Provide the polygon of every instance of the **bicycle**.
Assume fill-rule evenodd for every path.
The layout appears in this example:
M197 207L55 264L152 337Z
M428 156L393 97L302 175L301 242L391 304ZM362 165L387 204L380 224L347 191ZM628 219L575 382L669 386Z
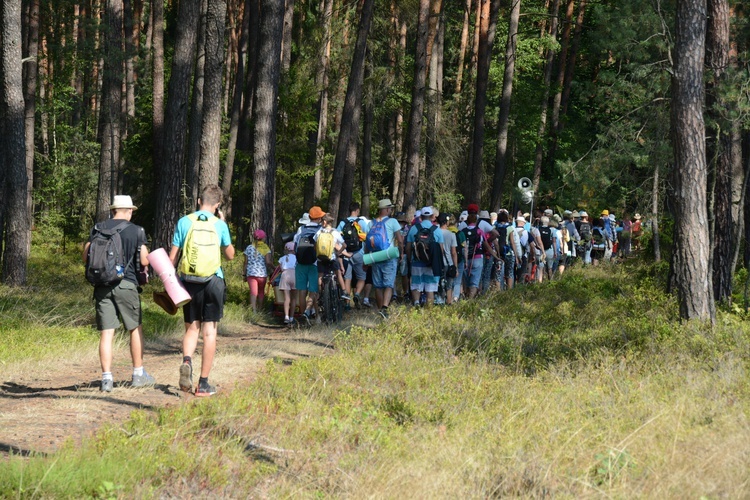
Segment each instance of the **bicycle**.
M322 281L319 299L319 311L322 319L326 324L331 325L341 321L343 313L343 306L341 296L341 291L336 278L336 272L332 269L322 275Z

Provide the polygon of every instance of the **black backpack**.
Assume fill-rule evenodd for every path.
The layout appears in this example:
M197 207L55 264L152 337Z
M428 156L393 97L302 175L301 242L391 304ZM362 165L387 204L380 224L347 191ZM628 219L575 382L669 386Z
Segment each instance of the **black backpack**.
M298 263L305 265L313 265L317 260L317 253L316 251L314 237L320 227L316 226L310 230L306 227L302 229L295 253Z
M552 246L552 235L551 228L547 226L542 226L538 228L540 235L544 248L544 250L549 250Z
M434 233L438 226L424 227L419 225L414 241L414 254L416 259L424 263L431 263L431 245L435 242Z
M483 248L479 245L481 239L477 227L471 228L467 227L462 230L466 237L466 243L468 246L468 258L471 259L478 254L483 254Z
M341 233L345 243L347 252L353 253L359 251L362 247L362 241L360 240L359 233L355 224L358 220L358 219L351 220L347 219L342 229Z
M512 229L510 223L496 223L495 228L498 233L498 241L500 245L501 251L503 255L508 255L512 251L512 247L508 243L508 228Z
M86 279L94 286L111 286L120 282L125 274L126 264L120 232L128 226L129 222L125 220L110 229L104 228L102 224L95 224L88 251L85 272Z

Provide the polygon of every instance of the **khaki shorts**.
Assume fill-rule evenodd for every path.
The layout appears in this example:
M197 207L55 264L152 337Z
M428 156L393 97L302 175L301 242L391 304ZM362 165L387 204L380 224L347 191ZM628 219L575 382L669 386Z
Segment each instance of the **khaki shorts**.
M129 331L136 329L142 322L142 313L140 299L136 284L129 281L124 280L115 286L99 286L94 288L94 297L96 305L96 319L98 331L118 328L120 324L118 316L122 318L123 326Z

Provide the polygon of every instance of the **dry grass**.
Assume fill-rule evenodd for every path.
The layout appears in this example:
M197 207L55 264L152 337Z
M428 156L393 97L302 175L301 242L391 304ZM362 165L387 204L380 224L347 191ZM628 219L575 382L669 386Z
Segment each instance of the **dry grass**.
M212 378L227 380L250 359L266 360L265 368L253 382L240 381L217 397L149 415L137 412L125 425L108 428L78 449L65 449L50 457L10 462L0 475L0 496L14 494L20 477L42 496L95 496L105 480L121 488L120 495L142 497L187 496L207 497L476 498L484 497L749 498L750 489L750 328L738 317L722 312L715 328L674 322L674 303L649 281L637 282L616 271L593 270L590 280L574 272L562 282L448 308L414 312L396 309L385 324L364 315L363 326L345 325L345 332L320 329L269 333L263 348L247 349L229 337L244 335L239 327L247 320L246 310L232 305L222 331ZM299 340L291 346L283 341L291 336ZM166 347L180 335L162 340ZM335 349L320 349L333 341ZM175 377L168 367L163 376Z

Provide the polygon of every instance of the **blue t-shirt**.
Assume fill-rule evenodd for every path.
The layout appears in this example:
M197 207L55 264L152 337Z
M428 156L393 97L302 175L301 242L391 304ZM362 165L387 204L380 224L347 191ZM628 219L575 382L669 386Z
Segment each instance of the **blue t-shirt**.
M418 229L417 225L413 225L409 230L406 237L406 243L413 243L415 239ZM433 233L434 243L444 243L444 237L439 227L435 225L436 229ZM420 226L424 228L430 228L434 226L433 221L425 220L420 221ZM432 264L424 263L415 259L412 259L412 265L419 267L426 267Z
M183 248L187 234L192 224L192 222L188 216L184 216L178 221L172 241L172 245L181 249ZM219 237L219 241L222 248L231 245L231 238L227 223L216 217L215 225L216 231ZM204 215L209 218L214 215L207 211L201 210L194 213L200 215ZM224 277L222 268L220 267L216 274L222 278Z

